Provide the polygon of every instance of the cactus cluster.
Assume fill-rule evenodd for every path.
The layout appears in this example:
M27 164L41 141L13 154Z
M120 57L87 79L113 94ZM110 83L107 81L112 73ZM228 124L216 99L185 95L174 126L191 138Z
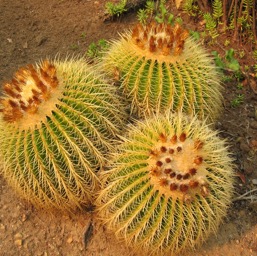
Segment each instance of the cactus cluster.
M233 190L233 181L232 162L223 140L218 137L216 132L211 130L206 124L195 119L190 120L184 115L170 115L153 117L130 127L129 132L117 150L110 162L110 171L102 173L102 179L104 186L98 198L98 210L101 218L107 226L111 230L120 238L142 255L173 255L185 249L193 248L205 240L211 232L215 232L230 203Z
M131 111L136 113L140 116L147 116L165 111L182 112L192 116L197 115L202 119L207 117L213 120L217 117L221 109L222 98L220 81L218 72L212 59L201 45L197 43L189 35L188 31L184 29L178 24L174 26L164 23L159 24L154 21L144 26L140 24L135 26L133 30L125 33L117 40L112 42L111 47L105 55L103 61L103 66L105 70L109 72L110 76L119 77L120 87L123 93L131 103Z
M113 148L113 140L117 135L122 127L124 114L114 87L106 83L101 75L97 75L84 59L75 58L62 61L57 59L51 61L47 60L19 69L15 74L11 82L4 84L3 89L5 95L1 97L0 122L0 137L1 143L0 158L3 169L3 174L7 181L27 199L36 205L64 209L71 209L75 207L81 207L90 203L92 199L93 191L100 185L96 173L103 165L105 161L105 154Z
M105 53L100 66L109 75L115 75L123 95L130 101L131 112L147 118L128 127L128 131L119 146L115 146L114 139L122 132L126 119L126 113L114 86L106 82L103 76L93 70L84 59L48 60L24 67L17 71L12 81L3 85L4 95L0 97L0 162L3 176L25 198L36 205L46 208L51 207L70 210L92 203L97 189L101 187L96 203L98 214L108 228L127 244L143 255L172 255L197 246L207 238L209 234L216 231L230 203L233 190L233 182L232 161L225 145L225 141L220 139L216 131L211 130L207 123L217 117L221 109L222 97L219 75L212 59L202 47L189 37L189 33L178 24L174 25L152 22L146 25L136 25L132 31L127 31L119 40L113 41L111 48Z

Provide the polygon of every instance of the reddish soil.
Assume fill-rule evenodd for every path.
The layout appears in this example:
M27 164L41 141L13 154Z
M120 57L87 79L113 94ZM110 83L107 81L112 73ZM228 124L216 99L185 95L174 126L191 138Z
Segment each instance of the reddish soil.
M20 67L48 57L53 57L58 53L64 57L68 54L84 54L90 43L103 39L118 38L118 33L136 23L136 11L129 13L114 21L104 21L106 17L104 10L106 1L76 0L45 0L0 0L0 85L11 79L14 72ZM0 175L0 255L6 256L11 255L32 256L63 255L112 256L133 255L124 245L117 242L114 237L106 232L105 228L96 222L93 214L89 212L77 212L72 215L54 212L47 212L35 208L21 199L15 193ZM221 136L227 138L231 146L230 150L235 160L235 171L238 175L235 186L237 194L235 198L250 190L257 189L257 103L256 78L246 73L242 79L244 85L242 89L237 88L238 81L234 79L225 84L225 94L224 111L217 123L217 127L221 132ZM257 256L257 193L250 199L243 199L235 201L229 209L228 215L216 236L212 236L194 255L199 256ZM234 49L245 51L245 56L240 59L241 66L254 64L250 53L251 45L233 44ZM223 54L227 48L220 42L211 46L209 51L216 50ZM243 102L237 106L232 107L231 102L239 93L244 95ZM196 23L187 18L187 21L192 28L200 28ZM232 42L234 41L227 35L220 40L228 39Z

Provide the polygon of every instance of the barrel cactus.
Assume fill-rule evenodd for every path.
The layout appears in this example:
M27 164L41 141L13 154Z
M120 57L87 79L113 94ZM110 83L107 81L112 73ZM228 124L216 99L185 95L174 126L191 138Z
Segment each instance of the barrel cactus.
M115 92L115 88L107 84L101 75L95 74L84 59L74 58L63 60L57 58L53 60L47 60L19 69L10 83L5 83L3 87L3 95L0 102L0 139L1 143L0 152L0 161L3 175L9 183L29 201L40 207L64 209L71 210L75 207L82 207L90 203L94 191L99 185L99 180L96 173L105 162L104 154L112 148L113 140L120 131L123 123L124 112Z
M233 164L224 141L218 137L217 132L212 130L206 123L180 115L167 114L163 116L155 116L131 127L127 135L110 161L108 171L101 173L103 187L97 199L97 206L99 217L106 225L110 232L114 232L116 236L141 255L176 255L182 251L191 249L200 244L212 233L216 232L219 225L230 203L233 192Z
M112 42L110 47L103 58L103 63L104 70L120 82L120 88L131 103L131 111L136 113L142 117L166 111L181 111L190 115L198 114L198 117L202 119L206 117L214 121L220 112L222 103L222 88L216 66L206 50L192 38L189 35L188 31L184 29L178 24L172 27L170 24L152 22L146 25L137 24L132 31L128 31L122 35L119 39Z

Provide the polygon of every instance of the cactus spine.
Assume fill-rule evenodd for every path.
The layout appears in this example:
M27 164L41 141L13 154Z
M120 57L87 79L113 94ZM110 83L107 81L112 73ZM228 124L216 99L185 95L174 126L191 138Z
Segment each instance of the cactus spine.
M38 206L47 208L51 207L71 210L75 207L81 207L90 203L94 191L99 185L99 180L95 173L102 166L105 161L104 153L112 148L112 141L119 132L123 122L123 116L122 107L118 100L115 89L106 83L101 76L93 72L83 59L75 58L62 61L56 59L52 61L46 60L34 65L29 65L17 71L12 81L3 86L4 95L1 99L0 122L0 139L1 143L0 156L4 178L28 200Z
M199 118L209 117L214 120L220 112L222 100L220 80L219 75L212 59L202 47L189 37L188 31L183 29L177 24L173 27L166 23L158 24L152 22L145 26L140 24L136 25L134 29L123 34L120 39L113 41L109 50L105 55L103 61L104 69L111 74L115 73L115 79L120 78L120 86L124 94L130 101L132 105L132 111L136 111L139 116L150 115L154 113L161 113L167 110L176 111L181 111L193 116L198 113Z
M110 170L101 174L104 186L97 200L99 216L111 231L142 255L174 255L184 250L194 247L204 241L210 233L215 232L225 214L233 193L233 180L232 161L222 140L217 136L217 132L210 129L206 124L195 119L190 120L182 115L170 115L153 117L132 127L110 162Z

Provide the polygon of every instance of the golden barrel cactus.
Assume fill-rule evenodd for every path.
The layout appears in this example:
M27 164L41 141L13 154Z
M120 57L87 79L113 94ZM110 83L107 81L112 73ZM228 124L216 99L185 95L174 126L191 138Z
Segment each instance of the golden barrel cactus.
M130 127L128 134L124 139L109 163L110 169L101 173L103 187L97 199L97 206L99 217L106 225L109 231L115 233L117 237L141 255L176 255L182 251L191 249L200 244L212 233L216 231L230 203L233 192L233 182L234 178L232 160L222 139L217 136L217 132L212 130L203 122L180 115L155 116Z
M106 160L104 154L113 147L112 142L119 132L123 124L124 112L116 94L115 88L106 83L101 75L94 73L84 59L73 58L62 61L57 59L51 61L47 60L20 69L15 73L14 78L3 86L3 95L0 102L0 154L1 172L8 182L29 201L38 206L46 208L52 207L60 209L72 209L78 207L83 207L91 202L93 193L99 185L99 180L96 173Z
M178 24L174 26L164 23L159 24L155 22L151 22L146 25L137 24L132 31L128 31L122 35L119 39L112 42L109 50L105 53L102 63L104 70L120 82L120 88L123 94L131 102L131 111L136 113L140 116L148 116L157 113L162 113L167 110L174 112L181 111L192 116L196 114L202 119L207 117L212 120L215 120L220 112L222 104L222 87L220 83L220 76L212 59L204 48L193 39L189 35L188 31L184 29Z

